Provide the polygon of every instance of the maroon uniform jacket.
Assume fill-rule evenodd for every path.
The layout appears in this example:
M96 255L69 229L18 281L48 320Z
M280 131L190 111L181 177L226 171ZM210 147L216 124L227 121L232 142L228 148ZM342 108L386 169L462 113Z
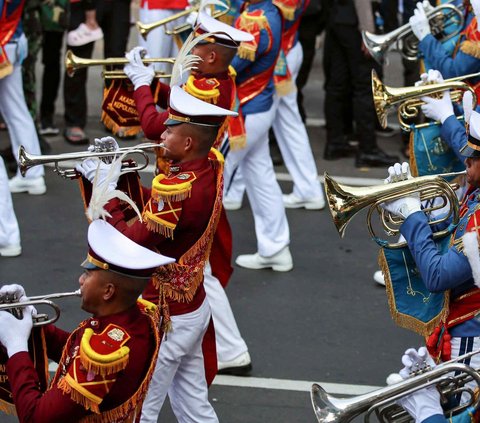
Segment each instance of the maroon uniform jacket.
M77 329L70 334L52 325L45 327L47 354L54 361L60 364L50 387L46 392L41 392L38 387L38 377L28 353L23 351L13 355L7 362L7 371L18 416L20 422L41 423L65 422L92 421L122 421L131 415L141 407L156 359L159 345L158 320L152 324L152 319L141 312L137 305L124 312L99 318L90 318L81 323ZM122 342L129 348L128 360L123 369L103 377L91 370L88 373L79 360L81 355L79 346L86 329L91 328L94 334L101 334L107 327L115 329L114 333L127 334ZM101 390L92 389L87 395L83 396L70 385L80 386L79 390L85 392L91 389L82 390L82 376L86 384L92 385L100 380ZM89 395L96 398L98 404L92 404ZM66 377L72 377L73 382L69 384L65 382Z

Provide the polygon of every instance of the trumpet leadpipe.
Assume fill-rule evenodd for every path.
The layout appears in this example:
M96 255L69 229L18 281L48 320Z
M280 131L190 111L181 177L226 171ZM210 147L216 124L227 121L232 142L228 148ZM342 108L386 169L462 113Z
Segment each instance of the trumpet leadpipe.
M76 56L71 50L67 50L65 58L65 68L68 76L73 76L77 70L87 67L94 66L117 66L129 64L129 60L124 57L115 57L103 59L91 59L83 58ZM145 64L163 63L167 63L174 64L176 58L143 58L142 61Z

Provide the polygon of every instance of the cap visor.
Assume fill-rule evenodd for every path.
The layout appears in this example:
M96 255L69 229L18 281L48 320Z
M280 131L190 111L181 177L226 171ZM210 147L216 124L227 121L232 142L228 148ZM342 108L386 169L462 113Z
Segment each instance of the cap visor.
M460 150L460 154L464 157L468 158L469 157L480 157L480 151L479 151L468 146L468 144L467 142Z
M165 126L169 126L178 125L186 122L177 121L179 120L171 119L170 118L166 120L165 119L164 124Z
M100 269L100 268L96 266L87 259L86 259L81 263L81 267L88 270L95 270Z

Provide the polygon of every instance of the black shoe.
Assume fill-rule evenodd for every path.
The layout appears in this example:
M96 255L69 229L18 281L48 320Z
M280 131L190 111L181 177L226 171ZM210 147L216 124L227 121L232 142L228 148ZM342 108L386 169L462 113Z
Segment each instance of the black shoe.
M353 157L357 151L355 147L347 143L340 145L326 145L323 158L326 160L336 160L342 158L349 157Z
M377 148L368 152L359 152L356 157L355 164L356 167L378 167L389 166L399 162L399 157L394 155L390 155L378 148Z

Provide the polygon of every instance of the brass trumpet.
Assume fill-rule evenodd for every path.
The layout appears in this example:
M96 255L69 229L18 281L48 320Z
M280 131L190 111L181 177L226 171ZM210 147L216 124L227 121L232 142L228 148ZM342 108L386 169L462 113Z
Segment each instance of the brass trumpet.
M406 60L413 61L417 60L418 50L418 40L414 34L409 23L404 25L386 34L378 35L366 31L362 31L362 37L365 45L374 59L380 64L385 63L385 56L387 52L392 46L397 45L398 49ZM463 7L458 7L450 3L444 3L434 8L426 14L429 19L433 35L445 34L439 38L443 42L455 36L462 30L464 22ZM445 33L445 28L453 24L458 25L456 29L449 34Z
M480 375L477 370L461 362L480 352L476 350L441 364L425 372L390 386L348 399L337 398L328 394L319 384L313 384L311 390L311 401L318 423L344 423L349 422L359 415L366 412L364 421L369 422L371 414L375 413L379 421L385 421L383 410L388 407L394 407L398 410L395 415L395 421L401 421L400 416L405 416L406 412L395 404L397 400L423 388L435 385L443 398L463 391L470 393L470 398L466 403L448 410L446 414L450 415L471 406L476 408L480 403L480 395L477 399L469 388L465 388L466 383L473 381L480 387ZM454 376L448 373L459 372Z
M65 68L68 76L72 77L77 70L91 66L104 66L102 67L124 65L129 63L128 59L119 57L118 58L96 59L90 59L78 57L71 50L67 50L65 58ZM167 63L174 64L175 60L174 58L144 58L142 60L144 64L159 63ZM123 78L127 78L122 70L115 70L113 71L104 71L104 77L109 78L115 77L121 73ZM157 71L154 77L161 78L159 77L166 78L170 77L170 74L166 74L162 72Z
M51 318L48 314L40 313L34 316L33 317L33 326L37 327L51 324L57 321L60 315L60 308L50 299L55 299L81 295L80 289L72 292L48 294L48 295L28 297L28 300L20 302L16 299L12 302L7 302L0 304L0 310L5 310L11 312L16 317L21 319L23 315L23 307L30 305L36 306L41 305L45 305L51 307L55 313Z
M376 210L380 213L381 223L386 234L390 236L397 236L399 232L398 225L402 223L402 219L385 212L379 205L418 192L422 201L438 197L444 198L443 204L450 204L450 211L445 217L436 219L429 222L432 226L443 222L452 216L452 224L456 224L459 219L459 203L455 191L459 185L447 182L445 178L464 175L465 171L435 175L428 175L392 183L365 187L353 187L338 183L325 172L325 193L333 221L340 236L343 237L348 224L355 215L365 207L369 207L367 218L367 227L373 239L382 246L390 248L399 248L405 246L406 242L396 243L390 243L379 240L374 231L371 222L372 213ZM449 233L449 228L433 233L434 238L441 238ZM423 209L428 213L439 207Z
M424 103L419 97L439 94L446 90L452 90L451 95L452 101L461 101L464 92L468 90L472 92L474 103L478 102L474 89L465 82L462 81L480 76L480 72L470 74L448 79L441 83L431 84L409 87L394 88L383 84L373 69L372 72L372 91L375 110L380 124L383 128L387 128L387 114L390 108L397 104L401 103L398 109L398 116L399 122L403 130L410 131L410 125L403 120L410 119L417 116L419 112L419 107ZM421 124L415 126L418 128L424 126Z
M107 161L111 161L114 157L118 157L123 154L132 155L136 154L142 156L145 161L144 165L130 164L126 162L122 165L122 173L138 171L145 169L149 163L149 159L146 150L158 148L162 148L162 144L152 143L143 143L135 146L122 148L112 151L85 151L81 152L65 153L57 155L35 155L27 153L23 146L20 147L18 160L20 172L24 176L28 169L34 166L50 163L54 163L54 172L65 178L76 178L80 174L73 168L63 170L59 168L58 164L63 161L75 160L80 161L89 158L98 158Z
M187 16L193 12L198 12L200 7L200 1L195 5L161 20L147 24L140 21L136 21L136 27L141 36L146 40L147 37L150 31L159 27L167 24L182 17ZM191 24L185 23L175 27L171 30L164 29L167 35L175 35L185 31L192 28ZM225 8L221 10L214 10L211 17L218 18L224 15L229 12L230 6L230 1L225 3Z

